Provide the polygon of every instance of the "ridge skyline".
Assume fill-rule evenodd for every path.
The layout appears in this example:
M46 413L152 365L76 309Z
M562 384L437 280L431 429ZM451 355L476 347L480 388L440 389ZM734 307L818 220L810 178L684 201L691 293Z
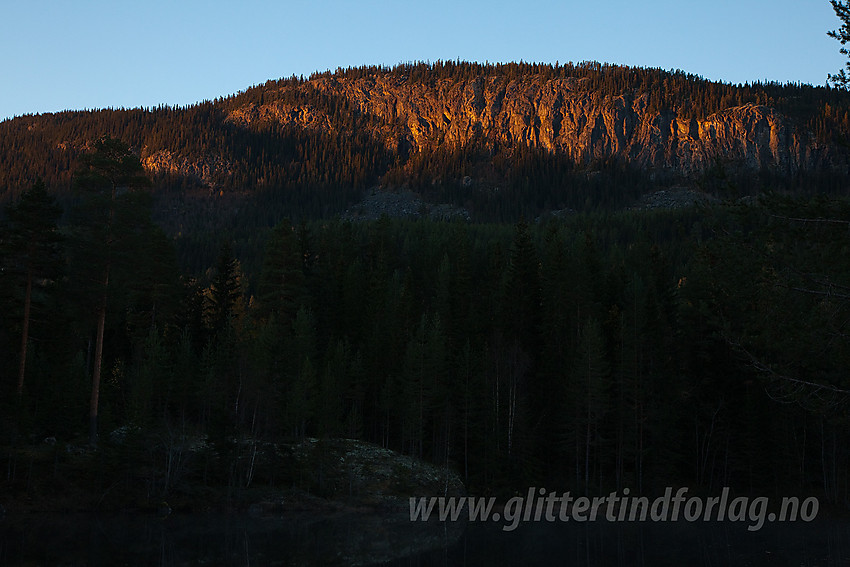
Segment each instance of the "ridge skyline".
M60 6L43 0L6 6L6 28L0 36L0 47L9 54L0 93L0 120L30 114L89 109L185 106L239 92L266 80L371 64L391 66L402 62L448 60L506 62L606 61L621 65L680 70L711 80L732 84L771 82L820 85L844 63L837 43L825 34L839 25L827 0L810 2L775 1L768 12L758 0L691 5L659 0L637 6L620 5L590 6L575 2L531 1L520 9L474 1L459 3L438 2L427 6L396 6L374 0L354 5L330 1L297 6L248 1L235 10L229 3L187 1L176 5L155 0L142 7L113 6L96 0Z

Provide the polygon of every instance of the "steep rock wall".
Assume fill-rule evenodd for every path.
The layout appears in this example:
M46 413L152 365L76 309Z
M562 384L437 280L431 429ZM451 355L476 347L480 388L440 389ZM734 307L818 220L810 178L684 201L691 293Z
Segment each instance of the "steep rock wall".
M392 148L402 140L415 151L451 144L464 143L477 137L504 147L521 144L567 155L579 162L616 159L647 169L671 170L687 175L703 171L718 160L751 170L766 168L785 173L814 169L840 161L831 148L820 145L806 132L802 132L788 118L770 107L749 104L724 110L700 120L680 118L674 109L650 112L646 95L603 96L583 88L581 81L572 78L541 81L527 78L519 81L498 77L479 77L464 81L407 82L403 77L384 76L353 79L331 77L312 80L299 87L353 100L362 112L379 118L382 124L373 134ZM260 119L297 124L310 128L334 128L333 121L319 110L278 102L241 108L231 113L227 120L243 126Z

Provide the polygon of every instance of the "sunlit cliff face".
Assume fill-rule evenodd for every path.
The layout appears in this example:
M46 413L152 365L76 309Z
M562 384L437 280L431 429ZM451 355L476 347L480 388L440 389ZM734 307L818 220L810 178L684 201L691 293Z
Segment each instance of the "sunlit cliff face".
M698 173L715 164L717 158L750 169L767 168L789 173L817 167L832 157L829 149L818 145L807 133L798 131L784 115L769 107L749 104L720 111L701 119L681 117L675 110L651 110L647 95L606 96L582 88L580 79L564 78L536 81L532 76L513 81L503 77L479 77L465 81L439 80L426 83L404 81L392 75L363 78L325 77L306 82L296 88L340 96L356 103L361 112L378 118L373 134L394 149L402 138L415 151L478 139L504 147L519 144L565 154L578 161L617 159L645 168L673 170L686 175ZM267 104L245 106L230 113L228 121L241 127L264 121L298 124L306 128L331 129L336 127L330 117L315 108L276 101Z

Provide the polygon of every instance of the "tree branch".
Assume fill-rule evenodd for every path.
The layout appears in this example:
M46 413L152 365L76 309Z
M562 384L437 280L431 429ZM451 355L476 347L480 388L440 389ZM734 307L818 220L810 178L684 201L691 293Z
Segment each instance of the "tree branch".
M777 372L769 365L761 361L751 353L738 342L734 341L724 334L722 334L724 341L738 351L745 355L752 367L761 372L766 373L779 380L799 386L807 387L812 389L814 393L825 391L844 396L850 396L850 390L840 388L827 384L823 384L791 377Z
M772 218L794 222L811 223L842 224L850 226L850 221L837 219L821 218L790 217L773 214L768 214Z

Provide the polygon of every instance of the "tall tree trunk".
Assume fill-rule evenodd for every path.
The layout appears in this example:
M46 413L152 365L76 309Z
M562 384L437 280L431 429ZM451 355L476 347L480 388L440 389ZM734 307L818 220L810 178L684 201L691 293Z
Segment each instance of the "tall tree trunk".
M589 494L590 459L591 435L591 421L590 408L588 410L586 426L585 447L585 452L584 493L585 495Z
M98 438L97 429L99 397L101 374L104 333L106 320L107 298L107 291L109 279L109 266L107 265L102 299L98 314L97 334L96 339L94 365L90 405L90 446L96 447Z
M27 280L24 305L24 312L20 353L20 362L17 389L17 395L19 398L22 396L26 367L28 336L30 317L31 298L32 294L32 282L33 276L32 271L32 267L29 267L27 275Z

